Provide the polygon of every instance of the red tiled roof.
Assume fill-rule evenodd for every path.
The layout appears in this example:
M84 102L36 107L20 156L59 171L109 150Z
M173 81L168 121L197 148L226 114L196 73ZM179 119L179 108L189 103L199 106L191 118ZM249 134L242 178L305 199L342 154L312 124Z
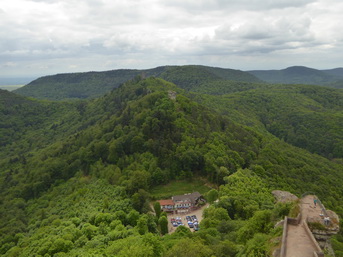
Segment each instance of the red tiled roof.
M161 206L166 205L174 205L174 201L170 199L166 199L168 200L158 200L158 202L159 202Z

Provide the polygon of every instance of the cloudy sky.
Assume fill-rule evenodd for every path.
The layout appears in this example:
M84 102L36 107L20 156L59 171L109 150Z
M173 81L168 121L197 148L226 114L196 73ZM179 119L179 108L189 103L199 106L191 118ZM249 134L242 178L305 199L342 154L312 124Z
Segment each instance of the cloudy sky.
M2 2L0 8L0 77L31 76L80 71L98 71L123 68L150 68L163 65L174 65L197 64L245 70L258 69L279 69L294 65L302 65L314 68L323 69L343 66L343 38L342 25L343 1L339 0L11 0Z

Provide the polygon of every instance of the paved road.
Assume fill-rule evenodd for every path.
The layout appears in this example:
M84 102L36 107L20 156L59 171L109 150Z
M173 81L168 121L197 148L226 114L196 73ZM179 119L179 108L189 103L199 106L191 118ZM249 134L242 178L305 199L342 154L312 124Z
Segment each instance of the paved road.
M301 207L302 219L299 225L295 226L296 225L288 225L288 229L286 253L286 257L313 257L313 254L316 249L314 244L313 244L305 230L303 223L306 222L307 217L318 217L321 213L321 209L318 205L314 206L314 195L309 195L304 197L301 201Z

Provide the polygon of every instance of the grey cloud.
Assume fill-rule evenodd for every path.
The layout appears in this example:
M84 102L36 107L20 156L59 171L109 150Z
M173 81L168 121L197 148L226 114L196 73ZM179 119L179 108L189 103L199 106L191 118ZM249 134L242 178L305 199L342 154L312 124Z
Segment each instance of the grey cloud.
M258 0L192 0L188 1L180 0L171 0L163 3L168 6L175 6L180 8L184 8L190 11L201 11L206 12L210 10L239 10L243 9L248 10L261 10L280 9L296 7L296 8L303 7L311 3L316 2L316 0L268 0L264 1Z
M264 20L262 16L241 24L227 24L218 28L215 33L215 38L228 44L241 49L239 52L258 52L265 53L285 49L292 49L296 47L301 47L308 46L308 43L315 44L315 35L310 31L311 19L307 17L289 18L268 18Z
M330 0L330 5L324 0L189 0L144 0L113 1L109 0L30 0L12 0L16 3L10 8L2 6L0 10L0 64L5 68L0 72L7 73L22 69L42 68L45 72L50 66L52 72L61 68L60 72L67 72L65 62L81 69L95 69L91 65L104 68L139 67L143 68L167 64L182 64L193 63L229 66L231 58L237 60L242 57L242 64L249 57L263 56L273 64L280 60L280 56L287 52L282 61L286 62L289 57L295 58L309 52L323 55L323 60L336 52L339 57L343 39L340 32L342 4L337 0ZM274 55L279 59L273 62Z

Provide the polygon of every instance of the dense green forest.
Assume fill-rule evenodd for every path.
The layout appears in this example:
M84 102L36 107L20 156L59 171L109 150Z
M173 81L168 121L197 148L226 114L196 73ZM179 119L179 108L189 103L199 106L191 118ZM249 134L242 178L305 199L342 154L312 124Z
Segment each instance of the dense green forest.
M252 126L257 129L262 133L268 132L276 136L285 142L331 159L339 158L343 157L343 112L343 91L316 86L298 85L277 85L253 84L234 82L230 83L224 82L212 83L212 88L207 91L216 96L211 96L203 94L193 96L200 102L216 109L223 114L229 115L233 119L248 126ZM206 84L205 87L200 87L195 91L206 92Z
M300 196L305 192L315 192L327 207L343 216L342 116L342 91L319 87L263 84L258 80L239 77L243 74L235 71L231 76L226 70L204 68L200 75L197 67L190 66L184 71L176 69L164 71L164 75L170 82L156 77L138 76L100 97L88 100L50 102L27 98L5 91L0 91L0 131L1 135L0 162L0 254L4 256L269 256L280 243L281 228L273 228L276 222L295 211L293 204L275 204L271 192L275 189L287 190ZM220 200L206 209L199 231L191 232L187 227L178 227L175 233L169 235L164 233L165 216L157 217L151 213L152 189L172 181L194 181L201 179L213 184ZM343 251L343 235L338 235L333 243L338 257Z
M144 77L155 76L174 83L180 87L187 89L191 89L202 83L217 80L225 80L247 82L259 82L261 81L249 73L237 70L203 66L189 65L187 66L163 66L151 69L143 70L117 70L101 72L95 72L60 74L38 78L22 88L15 90L15 92L21 95L33 97L38 99L61 100L66 100L92 98L99 97L138 75Z
M300 66L296 66L281 70L258 70L245 72L240 70L228 69L195 65L188 65L184 66L163 66L155 68L142 70L123 69L100 72L69 73L52 75L41 77L31 82L25 86L15 90L16 93L25 96L33 97L38 99L61 100L68 100L92 98L99 97L110 91L138 75L145 77L155 76L169 81L186 90L196 90L198 86L202 86L206 84L206 88L211 89L212 83L233 82L237 82L249 84L252 83L293 84L301 84L320 85L335 88L343 88L343 69L339 68L328 70L318 70Z

